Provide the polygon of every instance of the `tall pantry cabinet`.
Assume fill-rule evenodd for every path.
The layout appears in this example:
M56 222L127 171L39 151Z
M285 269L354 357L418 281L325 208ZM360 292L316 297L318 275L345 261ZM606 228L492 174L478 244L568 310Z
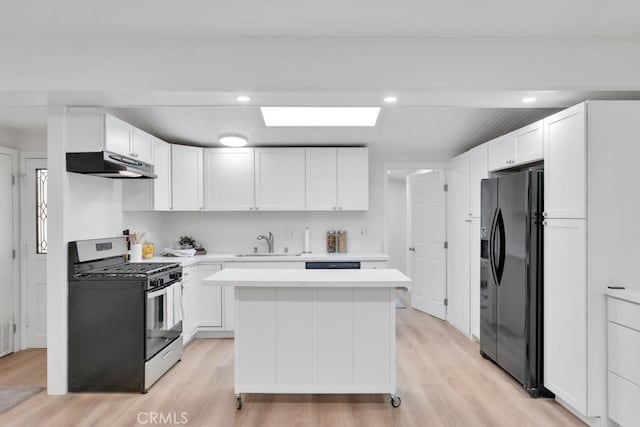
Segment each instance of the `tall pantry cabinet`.
M544 119L545 184L544 229L544 385L560 398L581 413L587 414L587 338L586 223L586 152L587 148L586 129L586 104L580 104Z
M483 144L453 159L449 168L447 205L448 205L447 229L448 251L447 320L464 334L479 338L480 311L480 224L481 180L488 177L487 160L487 145Z
M545 235L544 314L545 318L544 361L544 383L559 399L587 417L605 417L607 412L606 304L604 294L609 285L625 286L629 289L640 289L637 264L640 257L640 223L637 219L640 203L638 192L637 162L640 157L637 123L640 118L640 101L590 101L567 109L544 120L545 144Z

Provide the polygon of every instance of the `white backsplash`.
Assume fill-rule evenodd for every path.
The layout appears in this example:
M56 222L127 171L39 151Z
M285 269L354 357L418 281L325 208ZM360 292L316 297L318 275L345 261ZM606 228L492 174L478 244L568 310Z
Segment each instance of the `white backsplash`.
M286 248L293 253L301 252L303 248L303 239L305 227L309 227L311 238L311 251L315 253L326 253L326 231L331 230L346 230L348 238L348 253L382 253L382 231L380 226L367 220L371 216L364 212L136 212L124 213L124 222L127 228L137 232L147 232L145 238L162 248L175 244L181 235L189 235L202 242L209 253L252 253L254 247L258 247L259 252L267 252L267 244L256 239L259 234L274 233L275 252L283 252Z

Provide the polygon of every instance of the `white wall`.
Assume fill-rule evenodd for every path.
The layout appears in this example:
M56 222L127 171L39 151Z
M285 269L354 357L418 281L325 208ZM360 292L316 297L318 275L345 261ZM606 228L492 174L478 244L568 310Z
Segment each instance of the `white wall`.
M68 292L67 247L68 242L74 240L107 237L119 235L122 229L122 200L121 181L67 173L65 157L66 147L66 125L64 108L52 108L48 120L49 218L48 236L49 242L47 277L47 381L49 394L63 394L67 392L67 322Z
M0 127L0 146L3 146L24 152L28 151L33 152L37 151L41 152L46 151L46 132L39 130L21 130L3 127Z
M405 178L389 178L387 181L387 201L388 223L389 227L388 232L388 238L389 244L388 253L390 257L389 266L400 270L406 273L407 241L406 243L407 227L407 187Z

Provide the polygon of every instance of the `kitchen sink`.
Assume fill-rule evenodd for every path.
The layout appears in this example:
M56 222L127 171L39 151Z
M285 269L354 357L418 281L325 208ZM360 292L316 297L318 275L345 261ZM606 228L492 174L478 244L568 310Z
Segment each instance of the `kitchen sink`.
M293 256L299 256L302 254L300 253L245 253L243 254L237 254L234 256L239 257L274 257Z

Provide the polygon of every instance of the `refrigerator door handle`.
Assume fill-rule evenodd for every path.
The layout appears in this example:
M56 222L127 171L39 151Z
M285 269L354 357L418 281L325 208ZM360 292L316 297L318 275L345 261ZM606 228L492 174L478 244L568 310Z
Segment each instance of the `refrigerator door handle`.
M494 281L497 287L498 283L496 272L495 253L496 224L497 220L497 209L493 216L490 229L489 244L489 261L491 272Z
M496 266L496 277L498 286L500 285L503 276L505 264L506 252L505 244L506 242L505 229L503 217L501 210L499 210L496 221L497 231L496 235L499 235L499 249L498 262Z

